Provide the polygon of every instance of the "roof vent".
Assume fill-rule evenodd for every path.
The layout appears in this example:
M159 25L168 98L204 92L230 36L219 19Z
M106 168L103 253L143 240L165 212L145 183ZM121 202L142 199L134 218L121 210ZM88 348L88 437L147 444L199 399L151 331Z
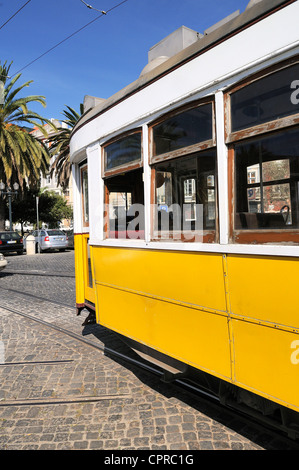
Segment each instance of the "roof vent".
M151 47L148 53L148 63L141 72L141 76L157 67L159 65L164 62L169 58L175 55L195 42L200 39L203 35L193 30L184 26L182 26L155 45Z
M169 57L167 56L161 56L154 59L145 66L142 71L140 75L141 76L142 76L154 69L158 66L165 62L165 61L169 59Z
M256 4L261 2L262 1L264 0L250 0L250 1L247 6L246 9L247 10L256 5Z
M86 96L85 94L83 103L84 111L85 112L90 109L93 108L104 101L105 101L105 99L99 98L93 96L87 95Z

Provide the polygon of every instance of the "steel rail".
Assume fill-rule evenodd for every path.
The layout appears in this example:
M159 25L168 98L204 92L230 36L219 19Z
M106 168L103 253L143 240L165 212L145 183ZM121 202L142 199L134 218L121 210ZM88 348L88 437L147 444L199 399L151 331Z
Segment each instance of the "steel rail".
M219 397L203 389L196 385L187 382L181 378L175 378L169 385L173 384L178 386L180 390L184 390L196 397L200 396L204 400L211 406L219 407L229 413L234 417L238 416L245 422L257 427L261 430L265 430L276 438L280 439L299 451L299 446L298 442L292 440L283 433L280 428L275 427L271 421L265 420L260 420L258 416L245 413L244 410L236 408L231 405L222 405ZM164 371L143 362L130 357L124 354L107 347L95 343L71 331L41 319L32 316L20 311L4 305L0 304L0 308L59 332L85 344L108 355L113 356L125 362L154 374L162 379L164 375ZM46 404L50 401L49 399L43 403ZM54 405L54 399L50 402ZM4 406L5 402L0 405Z

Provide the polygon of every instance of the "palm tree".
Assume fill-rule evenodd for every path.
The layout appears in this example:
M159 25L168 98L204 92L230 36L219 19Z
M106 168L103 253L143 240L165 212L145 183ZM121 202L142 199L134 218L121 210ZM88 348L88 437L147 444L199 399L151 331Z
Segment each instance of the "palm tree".
M80 113L76 112L73 108L66 106L67 109L65 109L62 114L67 118L62 121L67 127L65 128L60 128L58 133L49 140L50 144L50 151L51 155L56 157L51 167L51 177L54 173L57 178L57 186L61 186L64 189L68 188L71 171L70 154L70 137L73 129L84 113L84 107L82 103L80 105Z
M0 80L2 83L2 94L0 102L0 181L9 187L14 181L18 183L21 189L32 184L36 184L40 179L41 173L45 174L49 166L50 156L46 145L31 134L32 126L38 127L45 136L44 123L50 123L47 119L43 118L37 113L28 109L28 103L39 103L45 107L45 98L41 96L36 96L18 97L17 95L26 87L30 85L33 81L29 81L19 86L15 86L21 75L22 74L18 74L9 81L9 73L12 63L5 62L2 66L0 62ZM4 230L4 220L5 202L0 198L0 229Z

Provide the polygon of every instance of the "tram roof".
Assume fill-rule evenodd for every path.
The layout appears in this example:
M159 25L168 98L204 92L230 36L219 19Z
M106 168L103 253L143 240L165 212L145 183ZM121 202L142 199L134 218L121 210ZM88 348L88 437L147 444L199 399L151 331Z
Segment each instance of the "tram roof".
M220 43L256 22L259 21L269 14L285 4L294 3L289 0L261 0L251 7L249 2L247 9L238 16L232 19L218 28L201 37L194 43L168 59L163 63L140 77L136 80L107 99L104 100L89 111L79 120L72 133L74 133L87 123L125 99L165 75L169 73L176 68L191 60L195 57L202 54L207 50L218 45Z

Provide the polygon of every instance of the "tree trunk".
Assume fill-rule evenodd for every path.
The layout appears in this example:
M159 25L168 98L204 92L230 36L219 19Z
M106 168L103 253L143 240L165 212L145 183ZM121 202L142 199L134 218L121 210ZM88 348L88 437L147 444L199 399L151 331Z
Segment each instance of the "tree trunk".
M0 197L0 231L4 231L5 229L5 220L6 204L4 200Z

